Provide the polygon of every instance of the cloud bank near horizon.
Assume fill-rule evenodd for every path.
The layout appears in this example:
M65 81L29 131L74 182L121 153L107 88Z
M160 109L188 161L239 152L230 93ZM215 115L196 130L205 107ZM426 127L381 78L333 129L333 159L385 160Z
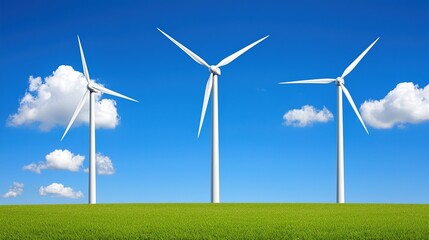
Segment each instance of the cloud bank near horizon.
M42 196L62 197L65 198L78 199L83 197L83 193L80 191L75 191L70 187L65 187L63 184L59 183L53 183L45 187L43 186L42 185L39 189L39 195Z
M4 195L3 193L3 198L14 198L22 194L24 189L24 184L19 182L13 182L12 186L10 186L9 190Z

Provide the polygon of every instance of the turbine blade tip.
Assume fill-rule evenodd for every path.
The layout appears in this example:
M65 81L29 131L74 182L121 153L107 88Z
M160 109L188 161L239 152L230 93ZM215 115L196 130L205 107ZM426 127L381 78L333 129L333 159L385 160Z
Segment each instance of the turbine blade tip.
M160 31L162 34L166 34L164 31L157 27L158 31Z
M374 44L381 38L379 37L378 36L374 42Z

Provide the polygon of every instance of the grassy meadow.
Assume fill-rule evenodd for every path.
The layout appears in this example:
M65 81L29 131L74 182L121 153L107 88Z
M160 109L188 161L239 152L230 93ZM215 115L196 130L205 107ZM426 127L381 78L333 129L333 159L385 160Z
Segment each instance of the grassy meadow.
M296 204L266 203L257 204L224 203L220 204L108 204L86 205L28 205L0 206L0 239L429 239L429 205L381 204Z

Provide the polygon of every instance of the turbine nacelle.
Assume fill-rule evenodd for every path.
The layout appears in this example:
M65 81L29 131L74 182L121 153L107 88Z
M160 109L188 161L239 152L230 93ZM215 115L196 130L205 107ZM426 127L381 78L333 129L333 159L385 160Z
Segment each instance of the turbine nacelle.
M87 88L90 92L99 93L100 91L93 87L95 86L92 84L87 84Z
M220 76L221 75L221 71L219 67L212 65L209 67L209 70L212 74Z
M336 85L339 86L342 84L342 85L346 84L344 82L344 78L338 77L336 79Z

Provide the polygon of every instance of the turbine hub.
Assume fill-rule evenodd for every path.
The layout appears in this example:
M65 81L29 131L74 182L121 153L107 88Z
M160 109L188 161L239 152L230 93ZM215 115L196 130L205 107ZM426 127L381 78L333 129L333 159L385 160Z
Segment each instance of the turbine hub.
M221 71L220 68L217 67L213 65L211 66L210 66L209 70L212 74L220 76L221 75Z
M341 84L345 85L344 84L344 79L340 77L337 77L336 80L337 87L338 86Z
M88 84L87 87L87 89L91 92L98 93L99 91L94 88L93 88L92 84Z

